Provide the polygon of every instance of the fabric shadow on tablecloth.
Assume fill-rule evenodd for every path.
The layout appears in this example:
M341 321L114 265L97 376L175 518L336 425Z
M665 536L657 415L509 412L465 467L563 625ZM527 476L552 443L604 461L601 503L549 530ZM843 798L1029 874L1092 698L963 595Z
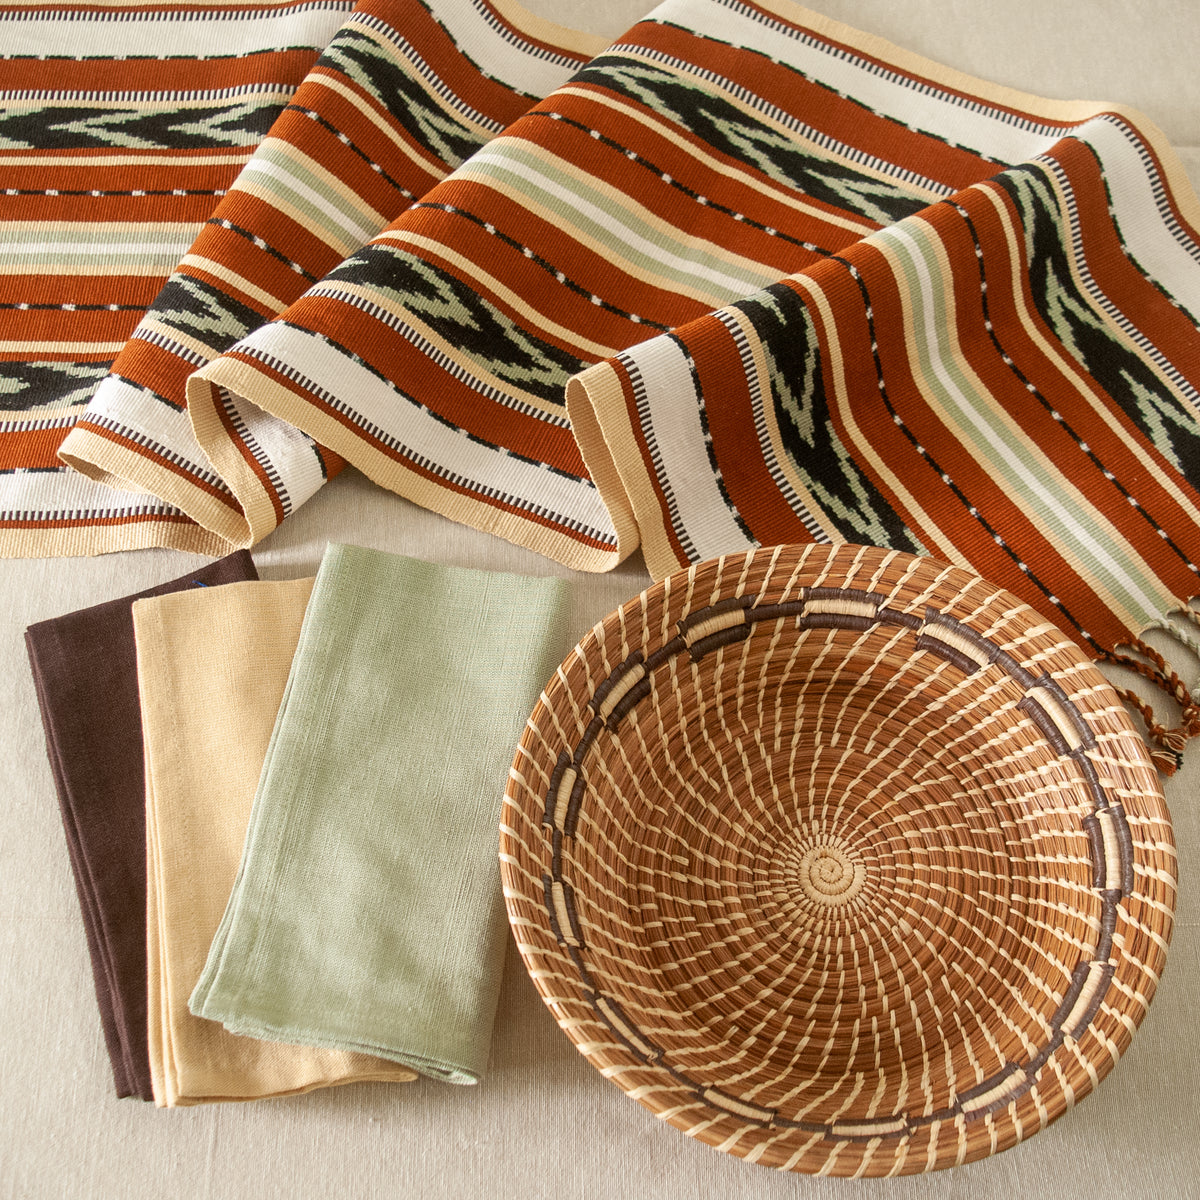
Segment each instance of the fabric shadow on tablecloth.
M100 1015L118 1096L154 1097L147 1048L146 865L143 756L131 607L140 598L258 578L249 552L242 551L155 588L32 625L26 632L26 642L87 939Z
M10 410L0 428L0 552L11 554L95 553L155 544L202 551L257 541L341 467L341 460L297 430L262 414L232 414L215 398L207 415L219 432L201 452L185 409L186 375L284 308L457 164L602 48L605 40L564 30L506 3L469 0L307 0L259 9L180 2L146 13L82 7L40 13L0 3L0 125L8 187L0 199L0 377ZM61 468L58 457L89 477Z
M147 925L150 1062L156 1103L167 1106L263 1098L362 1081L405 1082L417 1076L399 1064L358 1054L275 1043L231 1035L220 1024L192 1016L186 1002L202 970L237 873L254 794L294 654L313 580L286 582L257 582L191 591L138 601L133 608L146 769Z
M254 804L239 875L190 1007L238 1034L373 1053L448 1082L474 1083L486 1065L507 933L497 863L496 829L509 763L526 717L569 643L562 616L568 593L564 582L440 566L353 547L332 546L321 564Z

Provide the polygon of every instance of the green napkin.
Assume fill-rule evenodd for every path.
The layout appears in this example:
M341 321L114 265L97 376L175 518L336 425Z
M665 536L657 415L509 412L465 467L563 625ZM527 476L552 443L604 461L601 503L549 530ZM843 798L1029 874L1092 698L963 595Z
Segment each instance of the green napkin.
M238 1034L379 1055L452 1083L476 1083L485 1069L503 961L506 927L497 858L498 821L508 770L526 718L567 647L564 582L446 567L349 546L330 546L317 577L251 813L239 874L189 1008Z

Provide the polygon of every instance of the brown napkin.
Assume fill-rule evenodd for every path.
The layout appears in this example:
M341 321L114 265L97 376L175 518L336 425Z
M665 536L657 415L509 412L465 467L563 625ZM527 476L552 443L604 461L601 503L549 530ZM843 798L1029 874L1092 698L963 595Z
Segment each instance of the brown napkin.
M153 1099L147 1044L145 825L142 739L131 606L136 599L189 588L258 578L249 552L241 551L153 589L29 626L26 640L87 938L100 1014L118 1095Z

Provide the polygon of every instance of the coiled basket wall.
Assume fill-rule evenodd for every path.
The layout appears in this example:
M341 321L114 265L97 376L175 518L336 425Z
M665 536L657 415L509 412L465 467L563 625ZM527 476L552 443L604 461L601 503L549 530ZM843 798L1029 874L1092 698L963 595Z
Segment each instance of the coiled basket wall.
M703 564L656 585L599 623L562 665L531 716L514 761L501 823L501 867L511 927L534 982L562 1028L596 1067L656 1115L718 1149L782 1169L839 1175L913 1174L1003 1151L1053 1121L1108 1073L1146 1012L1163 965L1175 898L1174 842L1156 771L1114 691L1072 642L1013 596L956 567L869 547L768 548Z

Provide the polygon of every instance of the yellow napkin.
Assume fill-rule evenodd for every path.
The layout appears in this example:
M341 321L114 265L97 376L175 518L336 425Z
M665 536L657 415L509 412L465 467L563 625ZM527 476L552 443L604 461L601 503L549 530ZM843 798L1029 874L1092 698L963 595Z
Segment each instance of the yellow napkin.
M221 1024L192 1016L186 1002L202 969L236 877L252 803L301 628L312 579L195 589L137 602L133 607L146 769L147 861L150 1062L156 1104L174 1106L291 1094L360 1080L411 1081L415 1073L397 1064L359 1053L293 1046L232 1035Z

